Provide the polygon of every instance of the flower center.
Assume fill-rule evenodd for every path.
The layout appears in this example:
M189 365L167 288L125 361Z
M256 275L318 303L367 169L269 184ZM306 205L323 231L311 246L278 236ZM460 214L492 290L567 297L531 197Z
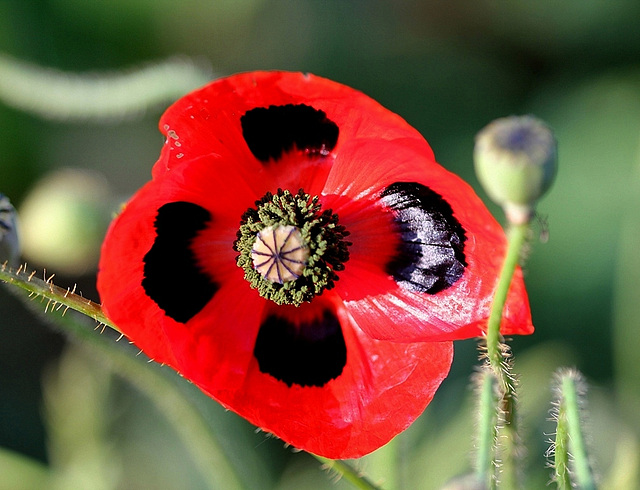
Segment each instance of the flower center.
M309 255L308 249L304 243L299 228L289 225L279 225L266 227L258 233L251 252L254 268L268 281L281 284L295 280L300 276L304 269Z
M279 190L276 194L268 193L243 214L234 247L239 254L236 260L238 266L243 268L245 280L264 297L280 305L287 304L298 306L304 302L308 302L327 289L331 289L338 278L337 273L344 269L344 264L349 258L348 247L352 244L344 239L350 234L338 221L338 216L330 210L322 210L318 196L311 196L300 190L296 195L288 191Z

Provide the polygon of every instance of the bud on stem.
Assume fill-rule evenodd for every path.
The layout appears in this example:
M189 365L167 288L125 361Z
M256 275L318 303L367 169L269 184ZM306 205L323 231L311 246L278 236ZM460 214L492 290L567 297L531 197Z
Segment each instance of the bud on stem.
M491 199L502 206L511 224L527 224L533 216L536 202L550 187L557 171L557 145L553 133L543 122L531 116L513 116L495 120L477 134L474 152L474 158L476 173L480 182Z

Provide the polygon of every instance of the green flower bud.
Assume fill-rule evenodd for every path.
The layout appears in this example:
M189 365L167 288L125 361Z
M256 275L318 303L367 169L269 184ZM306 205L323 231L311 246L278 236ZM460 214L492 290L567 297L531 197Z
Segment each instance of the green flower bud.
M108 185L100 174L84 170L66 168L51 173L38 182L24 200L20 208L23 253L26 260L63 274L78 275L94 269L97 264L101 242L111 217Z
M534 214L535 203L550 187L557 171L557 144L551 129L541 121L531 116L513 116L495 120L477 134L474 155L475 168L478 179L491 199L502 206L510 223L519 224L528 222Z
M14 208L7 197L0 193L0 266L6 261L10 265L16 265L20 254L20 245L16 212Z

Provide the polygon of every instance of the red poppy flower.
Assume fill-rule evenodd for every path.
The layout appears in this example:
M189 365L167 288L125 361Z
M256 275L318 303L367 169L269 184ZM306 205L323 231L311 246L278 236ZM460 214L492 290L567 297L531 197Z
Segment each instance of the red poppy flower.
M506 244L503 231L468 185L438 165L424 138L399 117L354 89L310 75L276 72L254 72L218 80L176 102L159 123L167 139L150 181L134 196L111 226L103 246L97 283L106 313L121 330L153 359L172 366L220 403L295 446L331 458L357 458L379 447L408 426L421 413L448 372L452 358L452 340L482 335ZM533 331L524 285L519 270L507 298L503 334L527 334Z

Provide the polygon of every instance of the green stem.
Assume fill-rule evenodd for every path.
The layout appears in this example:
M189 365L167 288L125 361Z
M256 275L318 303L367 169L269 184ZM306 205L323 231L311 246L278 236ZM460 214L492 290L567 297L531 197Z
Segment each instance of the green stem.
M507 252L500 275L493 301L487 326L486 340L487 350L487 354L491 365L502 381L503 363L504 359L501 340L500 328L504 307L506 303L509 288L515 271L528 236L529 228L529 224L513 225L509 230L508 235L509 240Z
M563 400L558 406L556 433L554 448L554 474L558 490L571 490L571 481L569 471L569 451L568 446L569 432L566 417L566 406Z
M86 74L67 73L20 61L0 53L0 101L17 109L29 112L48 119L110 121L139 115L149 108L170 102L211 80L211 73L186 58L175 58L141 67L134 71L114 73Z
M0 486L5 489L22 489L51 488L51 469L42 462L15 451L0 446L0 474L2 474L2 483Z
M494 373L488 369L483 369L480 375L480 406L478 432L478 449L476 455L476 478L478 482L484 482L487 488L495 488L496 481L495 476L495 466L494 462L496 449L497 427L497 415L499 408L499 404L497 386L497 379Z
M501 399L498 410L498 438L501 442L502 450L501 480L504 488L516 488L518 481L518 465L517 456L519 445L519 440L516 423L516 394L515 389L516 381L511 372L511 367L507 357L508 347L502 341L500 330L503 312L511 282L527 240L529 231L529 223L512 225L508 232L508 246L493 300L487 327L486 340L487 357L490 365L498 380L501 393Z
M519 473L520 456L519 455L520 445L519 436L517 432L516 427L513 423L508 424L503 422L499 429L498 437L502 445L501 457L502 461L500 483L502 488L509 489L514 489L521 488L521 476Z
M29 297L39 297L48 301L45 307L45 312L49 311L58 310L65 306L65 310L70 308L83 314L93 319L99 323L106 325L119 332L119 330L106 316L102 310L100 305L83 297L79 294L75 293L75 287L72 289L64 289L52 284L53 274L48 277L45 272L42 279L36 277L35 272L27 272L26 264L13 271L5 262L0 268L0 280L18 287L30 293Z
M352 484L356 488L363 490L380 490L381 487L377 486L346 462L341 460L334 460L311 454L329 469L337 472L346 480Z
M585 447L580 417L580 411L578 389L576 385L576 379L578 375L574 370L563 375L561 379L562 400L562 404L565 408L569 439L572 451L573 461L573 467L576 477L577 486L583 490L595 490L596 487L588 460L587 452Z

